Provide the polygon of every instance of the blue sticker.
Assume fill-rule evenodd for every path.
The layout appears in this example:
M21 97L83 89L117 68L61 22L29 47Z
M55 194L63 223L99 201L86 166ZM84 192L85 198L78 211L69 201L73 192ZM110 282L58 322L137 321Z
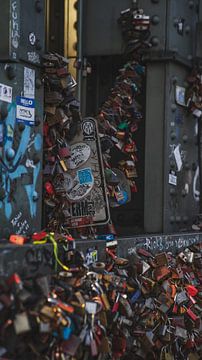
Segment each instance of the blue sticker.
M91 248L87 249L85 260L86 265L89 265L98 261L98 251L94 248Z
M86 168L84 169L78 170L77 174L78 176L79 182L81 185L88 184L93 184L94 180L92 173L92 172L91 168Z
M17 98L16 96L16 118L17 122L32 126L35 124L35 100L29 98L23 97L18 96Z

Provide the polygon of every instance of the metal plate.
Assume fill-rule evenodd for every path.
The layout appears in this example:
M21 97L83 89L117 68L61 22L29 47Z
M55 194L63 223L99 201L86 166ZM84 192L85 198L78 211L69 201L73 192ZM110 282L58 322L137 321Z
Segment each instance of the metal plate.
M122 39L121 30L117 22L117 21L120 16L120 12L132 6L132 2L128 0L104 0L101 2L98 0L86 0L84 6L83 30L84 36L84 55L88 56L93 55L106 55L123 54L125 44ZM146 14L152 16L158 16L159 20L158 24L151 24L151 29L152 37L158 37L158 44L155 50L162 50L165 48L166 40L166 1L153 4L147 0L140 0L139 3L140 8L143 8Z
M159 54L161 58L167 54L176 54L176 57L185 61L191 61L195 45L195 38L196 24L198 20L198 15L197 10L199 1L195 0L191 3L187 0L158 1L140 0L139 7L143 9L145 13L151 17L151 35L150 39L152 46L149 52ZM83 42L84 55L88 56L93 55L110 55L123 53L124 49L124 44L122 38L120 29L117 22L121 11L131 7L133 2L126 0L104 0L101 2L98 0L86 0L84 5L83 26L84 39ZM179 30L182 19L182 31Z
M198 13L199 1L195 0L191 2L187 0L180 0L176 1L172 0L168 1L169 7L167 14L168 23L167 34L167 48L172 51L176 51L179 56L187 60L192 60L195 49L196 43L196 26L198 19ZM178 30L182 27L182 31Z
M124 0L86 0L84 3L83 30L83 45L84 55L104 55L121 54L123 51L123 47L124 45L122 41L121 31L117 22L121 11L126 7L130 7L131 1L127 0L123 1Z
M164 145L165 151L164 166L165 164L164 179L164 225L163 227L165 232L172 232L186 230L190 230L195 218L199 213L199 196L200 186L199 181L198 154L198 134L197 127L198 121L193 115L189 115L186 108L177 104L175 98L176 86L183 87L189 74L189 70L184 67L170 63L166 68L166 93L165 104L166 108L165 125L165 141ZM171 180L169 184L169 173L174 170L176 178L177 184L173 185Z
M73 151L72 156L69 161L68 180L67 178L68 184L67 198L70 204L68 209L64 209L69 216L70 217L66 217L66 225L69 227L75 227L90 226L107 223L109 220L109 213L108 202L103 171L102 157L99 140L99 137L96 120L93 118L84 118L81 124L80 134L75 138L72 144L70 144Z
M7 64L0 64L0 112L5 112L5 118L0 120L0 132L1 141L0 146L1 150L0 155L0 192L4 193L0 202L0 232L2 237L7 237L10 233L27 234L40 230L41 224L41 181L42 150L43 144L42 132L43 120L43 86L39 89L35 87L35 80L41 76L39 70L35 70L29 66L24 66L20 64L13 65L15 69L16 77L12 80L8 80L6 73ZM35 126L28 125L30 110L24 106L19 107L25 116L22 124L16 122L16 98L19 95L22 101L32 102L35 101L35 108L31 110L35 112ZM8 92L11 87L11 93L6 100L2 93L3 89Z
M185 66L179 65L170 62L166 64L151 63L147 67L147 86L146 119L146 141L145 145L146 149L145 162L145 231L152 233L173 233L181 231L190 231L194 220L199 213L199 199L198 195L199 189L198 157L197 134L197 121L194 116L187 113L187 109L181 106L176 103L176 86L184 87L189 71Z
M45 42L45 1L43 0L36 1L30 0L21 0L20 20L21 22L21 32L20 47L19 58L24 61L39 65L40 63L40 55L44 54Z
M40 65L40 56L44 52L45 40L45 1L43 0L36 1L28 0L4 0L1 5L0 22L0 28L1 34L5 34L2 37L0 51L0 60L23 60L30 63Z
M16 0L5 0L1 2L0 23L0 32L4 35L1 40L0 55L1 60L18 60L20 41L20 0L14 1Z

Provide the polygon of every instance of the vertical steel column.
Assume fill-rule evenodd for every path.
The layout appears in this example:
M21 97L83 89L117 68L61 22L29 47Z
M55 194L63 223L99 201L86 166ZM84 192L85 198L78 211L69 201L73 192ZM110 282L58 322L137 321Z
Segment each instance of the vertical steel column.
M199 163L200 181L200 213L202 213L202 120L201 117L198 121L198 143L199 149L198 153L199 159ZM201 29L202 27L202 0L199 0L199 21L197 30ZM198 64L202 72L202 62L201 51L200 49L199 56L200 56L198 59ZM201 35L197 34L197 41L201 41ZM196 44L197 49L200 48L201 48L201 42L198 44ZM196 56L198 55L197 53Z
M154 233L163 232L163 167L164 149L164 140L163 136L164 132L164 119L165 97L164 93L165 91L165 68L164 64L156 63L151 63L147 65L146 80L147 78L146 93L146 113L145 152L145 185L144 216L145 232Z
M78 0L78 59L80 63L81 61L81 67L78 71L78 75L77 82L78 83L77 92L78 99L81 103L81 111L82 109L83 104L82 97L82 86L83 88L82 80L83 62L83 36L82 32L83 26L83 0Z

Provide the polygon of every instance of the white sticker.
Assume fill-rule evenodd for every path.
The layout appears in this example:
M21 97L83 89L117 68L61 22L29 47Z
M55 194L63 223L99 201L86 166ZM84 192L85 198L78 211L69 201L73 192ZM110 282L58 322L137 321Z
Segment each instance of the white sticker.
M176 186L177 186L177 175L176 177L175 173L171 173L173 172L169 173L169 184Z
M77 143L73 145L72 145L70 150L71 154L71 156L69 160L68 161L68 165L70 169L75 169L84 164L89 158L91 153L91 149L90 146L84 143Z
M186 89L183 87L177 85L176 88L175 96L176 98L176 102L177 104L182 106L187 107L186 100Z
M16 118L17 122L23 123L27 125L33 126L35 121L35 101L31 99L23 97L18 97L20 96L16 97Z
M174 152L175 160L177 165L178 171L181 171L182 167L183 163L182 165L182 160L180 152L180 145L179 145L175 148Z
M10 103L12 102L12 87L8 86L4 84L0 83L0 100L3 101Z
M25 67L24 68L24 97L30 98L34 99L35 97L35 70Z

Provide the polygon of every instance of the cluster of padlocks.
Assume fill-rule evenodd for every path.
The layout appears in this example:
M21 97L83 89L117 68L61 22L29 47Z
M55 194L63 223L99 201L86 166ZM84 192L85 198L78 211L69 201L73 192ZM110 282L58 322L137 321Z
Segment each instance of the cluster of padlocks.
M61 264L54 276L39 276L22 280L17 273L1 281L0 308L0 355L2 359L56 359L60 360L67 359L71 360L82 359L150 359L154 360L165 359L184 359L188 360L201 359L202 329L202 249L200 245L193 245L175 256L171 253L161 253L154 255L143 248L139 248L127 259L118 257L114 247L106 248L106 262L95 262L87 265L83 254L72 247L67 250L62 260L56 259ZM53 234L42 233L33 235L34 242L55 241L57 236Z
M46 226L52 229L59 229L65 218L65 205L68 200L67 195L69 183L68 172L70 159L71 155L69 143L77 133L80 122L79 104L74 95L76 82L68 70L68 60L57 54L48 54L44 56L44 72L45 94L45 110L44 133L44 168L43 172L44 178L44 189L45 193L44 197L46 222Z
M117 76L115 85L110 95L103 105L98 116L98 121L100 130L101 144L105 169L105 176L108 187L110 207L116 207L125 204L131 200L131 192L137 192L137 188L135 180L138 176L136 168L136 162L138 161L137 150L137 146L135 141L135 137L139 122L142 120L141 106L138 102L138 97L141 93L144 74L144 67L135 61L130 61L119 72L119 76Z

